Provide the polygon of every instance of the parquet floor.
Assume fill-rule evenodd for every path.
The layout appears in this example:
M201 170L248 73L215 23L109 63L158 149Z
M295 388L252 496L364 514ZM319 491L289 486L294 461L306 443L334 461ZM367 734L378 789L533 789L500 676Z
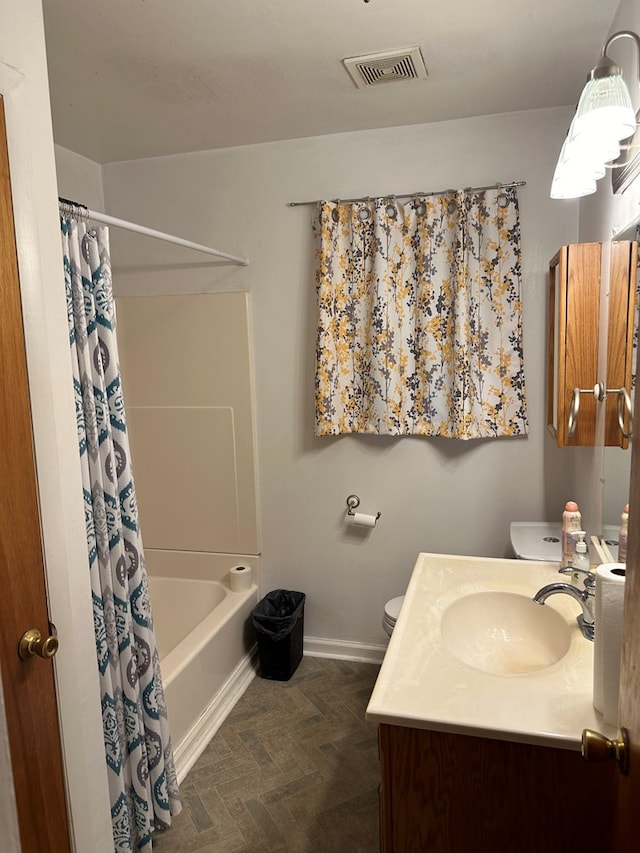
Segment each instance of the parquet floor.
M270 853L275 850L290 853L378 853L378 798L379 772L376 725L365 721L364 714L378 671L378 666L348 661L304 657L289 683L255 678L181 785L183 810L167 833L154 833L153 850L159 853Z

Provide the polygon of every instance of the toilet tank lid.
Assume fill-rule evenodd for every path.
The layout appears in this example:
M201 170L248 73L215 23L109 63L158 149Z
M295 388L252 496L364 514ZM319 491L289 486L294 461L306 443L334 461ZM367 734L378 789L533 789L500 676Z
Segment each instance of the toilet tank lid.
M512 522L510 526L510 538L512 547L517 557L521 559L551 561L561 561L561 522Z

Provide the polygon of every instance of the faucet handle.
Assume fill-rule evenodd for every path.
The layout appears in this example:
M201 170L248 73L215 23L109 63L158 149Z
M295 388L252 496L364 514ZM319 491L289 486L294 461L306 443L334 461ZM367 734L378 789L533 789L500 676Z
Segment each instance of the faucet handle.
M586 575L591 575L592 572L579 568L570 564L559 568L559 573L566 574L580 573Z
M569 566L559 568L559 573L566 574L580 574L585 575L583 582L586 589L590 591L595 587L595 572L589 571L569 565Z

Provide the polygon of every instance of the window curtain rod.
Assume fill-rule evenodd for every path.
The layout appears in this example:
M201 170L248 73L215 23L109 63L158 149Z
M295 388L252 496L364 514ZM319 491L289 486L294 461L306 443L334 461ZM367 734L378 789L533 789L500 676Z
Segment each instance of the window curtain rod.
M248 259L232 255L192 241L114 217L88 209L85 205L59 197L58 201L61 212L86 218L98 222L140 234L228 260L238 265L246 266L250 263Z
M450 188L444 190L428 192L416 192L397 195L393 194L377 196L384 199L403 198L428 197L443 195L456 192L455 189ZM526 186L526 181L514 181L505 183L497 183L485 186L464 188L465 193L479 192L492 189L504 189L512 187ZM369 196L365 197L340 199L336 198L331 200L335 203L354 203L370 201L373 197ZM321 200L300 202L294 201L287 203L287 206L292 207L312 205L318 204Z

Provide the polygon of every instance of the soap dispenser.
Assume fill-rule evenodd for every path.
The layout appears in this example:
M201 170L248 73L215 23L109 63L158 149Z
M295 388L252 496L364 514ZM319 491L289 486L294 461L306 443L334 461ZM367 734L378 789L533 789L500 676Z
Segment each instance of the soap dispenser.
M590 573L590 561L587 552L587 546L585 541L586 531L578 530L571 533L576 542L575 547L575 551L572 558L572 567L574 570L571 576L571 580L574 585L581 586L585 576L580 574L583 572Z

